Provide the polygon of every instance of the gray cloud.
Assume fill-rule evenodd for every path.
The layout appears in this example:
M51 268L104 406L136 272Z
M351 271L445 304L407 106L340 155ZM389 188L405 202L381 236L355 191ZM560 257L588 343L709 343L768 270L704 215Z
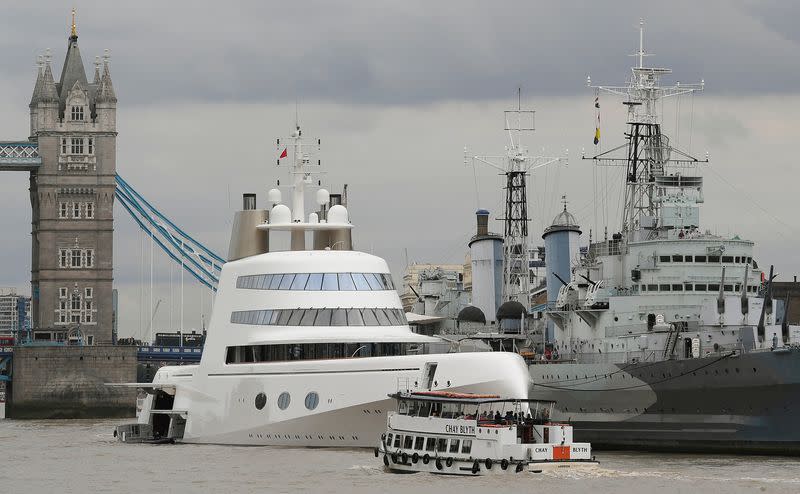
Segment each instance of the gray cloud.
M207 2L141 2L122 4L87 0L79 3L79 31L87 64L107 46L114 53L114 76L127 104L176 101L282 102L296 99L356 103L416 104L450 100L490 100L505 97L519 84L533 93L559 95L581 93L587 72L597 81L620 82L623 71L634 61L625 56L635 50L638 36L635 30L639 16L647 17L646 48L658 55L648 61L656 65L674 67L677 78L687 81L705 78L717 92L756 92L765 90L764 74L770 74L769 91L793 91L800 82L797 43L790 19L798 18L800 6L769 3L764 9L745 2L678 2L645 6L639 2L623 1L587 8L584 2L475 1L415 2L230 2L223 5ZM58 3L11 6L6 14L7 34L0 43L4 66L27 68L9 76L32 82L34 55L48 46L54 48L56 65L65 42L68 12L60 12Z

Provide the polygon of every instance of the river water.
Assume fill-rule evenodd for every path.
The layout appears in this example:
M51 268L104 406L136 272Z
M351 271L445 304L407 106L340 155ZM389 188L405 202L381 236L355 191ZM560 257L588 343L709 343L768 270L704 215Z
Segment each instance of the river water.
M28 494L43 492L147 492L217 492L226 493L253 492L292 492L337 493L386 492L459 494L473 492L490 494L521 492L651 494L655 492L697 493L780 492L800 493L800 458L665 454L597 451L601 467L591 472L562 472L550 474L521 474L498 477L463 478L425 474L402 475L383 472L382 462L369 450L245 447L205 445L129 445L117 443L112 435L113 427L125 421L108 420L38 421L0 420L0 453L3 457L0 473L0 492Z

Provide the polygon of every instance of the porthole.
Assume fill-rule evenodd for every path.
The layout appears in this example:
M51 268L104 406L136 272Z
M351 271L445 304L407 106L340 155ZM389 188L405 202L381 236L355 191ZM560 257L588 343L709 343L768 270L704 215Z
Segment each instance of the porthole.
M267 398L265 394L266 393L261 392L256 395L255 400L255 407L259 410L263 409L266 404Z
M305 407L310 410L314 410L317 406L319 402L319 397L317 393L312 391L307 394L305 398Z
M291 398L288 392L282 392L279 396L277 402L279 409L283 410L287 409L291 401Z

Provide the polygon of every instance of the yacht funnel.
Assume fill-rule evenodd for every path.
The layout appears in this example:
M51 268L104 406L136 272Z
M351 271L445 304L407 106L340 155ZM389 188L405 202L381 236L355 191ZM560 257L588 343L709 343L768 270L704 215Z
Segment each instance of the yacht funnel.
M235 212L229 247L228 260L233 261L247 257L268 252L269 247L268 231L256 229L258 225L266 223L268 219L268 211L261 209L256 209L256 194L243 194L243 210Z

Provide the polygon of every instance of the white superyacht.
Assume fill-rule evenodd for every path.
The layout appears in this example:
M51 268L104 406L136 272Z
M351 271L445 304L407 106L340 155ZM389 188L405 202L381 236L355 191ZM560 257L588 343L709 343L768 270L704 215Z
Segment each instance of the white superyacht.
M236 212L228 261L222 270L201 362L194 366L162 366L151 384L130 384L148 391L137 423L117 428L121 440L145 440L252 445L332 446L339 447L372 446L385 429L387 410L394 404L387 394L401 390L437 390L527 396L530 378L522 357L511 353L423 354L426 344L440 340L411 332L385 259L351 249L351 225L347 209L322 188L315 192L318 211L305 215L305 193L319 167L305 147L299 125L292 135L292 207L281 203L280 190L274 189L269 192L270 210L256 210L254 195L245 195L244 211ZM283 252L269 249L280 233L289 234L291 249ZM288 148L280 157L288 157Z

